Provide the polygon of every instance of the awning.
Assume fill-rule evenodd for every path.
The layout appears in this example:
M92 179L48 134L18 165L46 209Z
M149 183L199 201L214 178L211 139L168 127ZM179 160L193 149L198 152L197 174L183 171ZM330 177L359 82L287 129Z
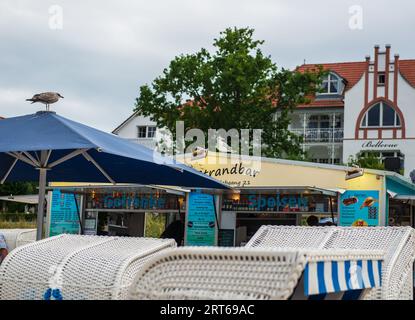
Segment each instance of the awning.
M327 190L335 192L340 194L344 194L347 190L346 189L338 188L329 188L331 189L327 189Z
M320 188L312 186L290 186L260 187L256 186L254 187L244 187L236 188L234 189L239 190L244 194L248 193L267 194L271 194L276 192L285 193L314 193L326 195L331 196L336 196L340 189L328 189Z
M381 282L382 260L346 260L344 261L324 261L308 262L304 272L304 293L306 296L340 292L343 291L358 290L379 287L381 286Z
M394 198L399 194L388 189L387 192L391 198Z
M398 195L392 198L395 198L393 199L400 200L415 200L415 195Z
M134 192L139 193L151 193L164 192L178 195L183 196L191 190L179 187L175 187L154 185L123 184L117 185L113 185L105 184L103 185L90 185L68 186L62 186L56 185L52 187L48 187L47 190L52 190L57 189L64 193L86 194L87 193L94 192L100 194L115 192L123 192L130 193Z
M38 203L38 195L18 195L14 196L1 196L0 199L2 201L8 201L12 202L28 204L37 205Z

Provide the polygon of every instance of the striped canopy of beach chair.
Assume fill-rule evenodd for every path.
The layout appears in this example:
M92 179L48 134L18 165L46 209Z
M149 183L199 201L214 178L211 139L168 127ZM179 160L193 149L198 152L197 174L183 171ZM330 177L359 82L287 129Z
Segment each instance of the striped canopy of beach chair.
M405 300L413 300L413 266L415 258L415 230L410 227L311 227L289 226L262 226L255 234L247 244L246 247L253 248L285 248L331 250L343 249L360 250L381 250L385 253L383 266L381 272L382 286L375 290L372 290L363 298L371 300L394 300L398 299Z
M323 253L310 250L306 256L307 262L298 288L300 288L299 294L294 293L292 299L301 299L306 296L309 299L337 299L352 300L364 298L365 289L376 288L380 288L381 284L382 262L379 258L383 256L381 252L370 253L369 251L335 251L332 253L327 252Z

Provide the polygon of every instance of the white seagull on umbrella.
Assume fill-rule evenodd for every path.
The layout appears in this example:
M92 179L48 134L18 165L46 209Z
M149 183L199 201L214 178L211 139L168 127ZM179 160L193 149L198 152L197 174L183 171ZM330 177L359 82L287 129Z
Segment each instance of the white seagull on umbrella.
M46 92L44 93L36 94L30 99L26 99L26 101L30 101L33 103L31 104L38 102L42 103L46 105L46 110L49 111L49 105L57 102L60 98L64 98L61 94L54 92Z

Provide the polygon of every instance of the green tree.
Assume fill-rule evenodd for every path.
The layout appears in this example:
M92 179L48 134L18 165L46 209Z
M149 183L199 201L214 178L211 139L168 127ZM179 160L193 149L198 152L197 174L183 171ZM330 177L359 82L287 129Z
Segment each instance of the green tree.
M350 158L348 164L350 166L357 166L361 168L373 169L380 170L384 170L385 168L383 163L379 157L373 152L367 152L366 154L360 153L355 156Z
M37 184L30 182L5 182L4 184L0 184L0 195L19 195L32 194L36 194L37 192L36 188Z
M150 117L160 128L167 127L174 135L176 128L176 120L184 121L185 129L199 128L207 135L208 129L263 129L262 138L263 154L272 157L298 157L303 154L300 146L301 138L287 130L290 120L290 114L297 105L308 103L308 98L317 91L323 72L320 68L302 73L278 68L271 58L263 54L261 47L264 42L253 38L254 30L249 28L228 28L212 43L216 51L212 53L203 48L196 53L177 56L170 63L167 69L149 85L141 86L139 96L136 100L135 111ZM278 110L279 116L275 120L275 115Z

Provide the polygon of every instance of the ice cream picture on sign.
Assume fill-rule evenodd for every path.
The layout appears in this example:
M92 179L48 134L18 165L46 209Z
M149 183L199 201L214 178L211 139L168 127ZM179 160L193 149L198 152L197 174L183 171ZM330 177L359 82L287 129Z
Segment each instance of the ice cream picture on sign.
M360 207L360 209L364 208L365 207L372 207L375 203L377 200L372 197L367 197L364 201Z
M358 201L357 197L349 197L351 198L347 198L343 200L343 204L346 206L347 206L357 203Z

